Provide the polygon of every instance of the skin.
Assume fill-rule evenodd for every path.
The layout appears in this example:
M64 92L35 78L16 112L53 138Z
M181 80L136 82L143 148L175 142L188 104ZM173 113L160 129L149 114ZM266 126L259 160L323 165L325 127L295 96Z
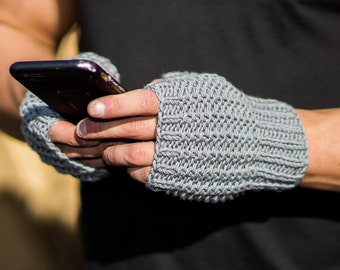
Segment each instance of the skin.
M20 129L20 118L18 109L24 95L25 89L11 77L8 71L10 64L16 61L22 60L32 60L53 59L60 40L74 23L75 5L74 1L64 0L32 0L28 1L22 0L0 0L0 72L1 76L0 85L0 129L12 136L19 139L23 139Z
M108 166L125 166L132 177L141 182L146 182L150 171L155 151L155 135L157 122L158 100L155 94L149 90L140 89L122 94L100 98L90 103L88 107L88 112L95 120L85 119L76 125L63 121L55 122L50 131L50 137L69 157L78 159L85 163L97 168ZM15 138L23 139L19 128L21 120L17 111L26 90L9 75L8 70L11 63L21 60L30 60L53 59L60 40L67 31L75 22L76 1L64 0L0 0L0 73L3 77L0 81L0 128ZM318 110L302 110L296 109L297 113L300 117L306 132L309 148L309 165L305 176L300 185L307 188L332 191L340 191L340 116L340 109Z

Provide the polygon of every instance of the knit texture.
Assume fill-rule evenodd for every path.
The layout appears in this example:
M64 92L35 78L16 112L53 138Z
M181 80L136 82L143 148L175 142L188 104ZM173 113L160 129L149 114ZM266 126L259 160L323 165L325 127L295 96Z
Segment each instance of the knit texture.
M56 122L64 119L36 96L28 90L20 107L20 113L23 120L22 123L22 131L30 147L38 153L42 161L53 166L58 172L66 174L70 174L84 181L95 181L107 176L111 173L105 169L96 169L73 159L68 158L50 139L48 134L52 125ZM119 79L119 74L116 68L109 60L94 53L87 52L81 54L76 57L78 59L87 59L95 62L117 79Z
M306 137L300 120L291 106L275 100L258 98L249 96L240 91L224 78L213 74L177 73L165 74L163 82L152 83L147 86L157 94L160 104L156 141L156 152L151 173L148 179L147 187L155 191L163 191L184 199L208 202L223 202L247 191L259 191L263 190L278 191L294 188L304 176L307 167L308 155Z

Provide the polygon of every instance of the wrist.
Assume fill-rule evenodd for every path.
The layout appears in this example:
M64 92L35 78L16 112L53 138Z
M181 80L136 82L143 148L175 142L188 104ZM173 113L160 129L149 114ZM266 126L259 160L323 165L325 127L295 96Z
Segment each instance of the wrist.
M297 109L296 111L302 122L306 134L308 145L308 165L306 173L300 184L301 187L323 190L334 191L340 191L340 113L340 109L308 110Z

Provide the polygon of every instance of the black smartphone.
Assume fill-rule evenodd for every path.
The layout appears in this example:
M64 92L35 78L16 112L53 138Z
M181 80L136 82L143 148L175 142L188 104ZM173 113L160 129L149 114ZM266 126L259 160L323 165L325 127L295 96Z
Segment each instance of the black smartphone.
M87 104L94 99L102 96L122 93L126 91L120 83L97 64L91 61L82 59L73 59L71 60L35 61L14 62L10 67L10 74L20 83L68 120L74 123L88 116L87 111Z

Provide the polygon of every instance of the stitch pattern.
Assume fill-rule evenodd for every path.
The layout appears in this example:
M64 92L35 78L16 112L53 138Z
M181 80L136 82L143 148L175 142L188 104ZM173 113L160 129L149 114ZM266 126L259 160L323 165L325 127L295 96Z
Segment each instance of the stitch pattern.
M148 179L147 187L155 191L163 191L184 199L208 202L221 202L232 199L248 190L255 191L265 190L280 191L292 188L297 185L304 175L307 167L308 155L306 137L300 120L291 106L279 101L248 96L236 88L224 78L214 74L200 74L185 72L166 73L163 81L150 84L146 87L155 91L159 99L160 105L156 143L156 153L151 173Z

